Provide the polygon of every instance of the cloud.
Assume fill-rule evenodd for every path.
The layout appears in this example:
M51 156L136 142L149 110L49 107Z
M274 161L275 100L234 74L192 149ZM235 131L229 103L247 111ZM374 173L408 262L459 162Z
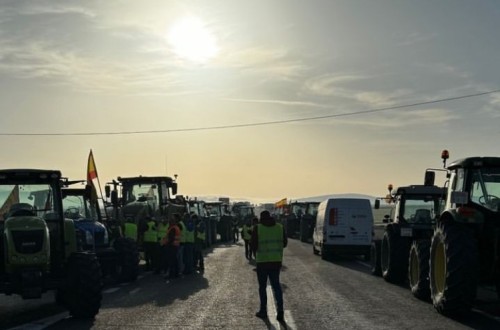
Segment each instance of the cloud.
M354 82L367 79L367 76L357 75L336 75L330 74L312 78L305 82L305 89L309 92L314 95L329 96L343 96L349 94L347 90L343 88L338 87L338 85L343 83Z
M279 100L267 99L252 99L224 98L221 100L231 101L231 102L254 103L258 103L275 104L289 106L309 107L322 108L329 108L332 106L312 102L300 101Z
M404 37L404 40L399 43L399 45L404 46L413 46L418 43L421 43L426 42L433 39L437 37L437 33L423 34L418 32L414 32Z

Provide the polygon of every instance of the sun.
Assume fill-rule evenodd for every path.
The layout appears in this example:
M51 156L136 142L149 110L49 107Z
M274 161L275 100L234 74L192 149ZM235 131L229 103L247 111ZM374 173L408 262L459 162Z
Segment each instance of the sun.
M173 48L174 53L180 57L195 62L205 62L217 55L218 49L215 36L205 27L202 21L195 17L185 17L185 18L177 22L171 29L168 34L167 39L169 43Z

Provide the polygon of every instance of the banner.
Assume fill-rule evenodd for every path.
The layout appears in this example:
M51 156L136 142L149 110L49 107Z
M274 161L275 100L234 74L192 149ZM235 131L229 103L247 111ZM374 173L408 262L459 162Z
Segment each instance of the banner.
M10 193L9 195L0 209L0 219L1 221L5 220L4 215L9 211L11 206L15 204L19 203L19 189L18 185L15 185L13 189Z

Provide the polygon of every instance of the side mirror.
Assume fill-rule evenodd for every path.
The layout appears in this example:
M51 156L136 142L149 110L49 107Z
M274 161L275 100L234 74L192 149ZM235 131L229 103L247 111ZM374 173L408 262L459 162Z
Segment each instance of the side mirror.
M110 194L111 200L112 205L117 206L118 204L118 195L116 190L112 190Z
M380 207L380 201L381 200L377 199L375 201L374 207L375 209L379 209Z
M172 192L172 194L175 195L177 194L177 183L175 182L173 183L172 184L172 188L171 186Z
M427 171L425 172L424 185L427 186L434 186L435 178L435 172L433 171Z
M111 187L108 185L106 185L105 188L105 194L106 198L110 198L111 191Z

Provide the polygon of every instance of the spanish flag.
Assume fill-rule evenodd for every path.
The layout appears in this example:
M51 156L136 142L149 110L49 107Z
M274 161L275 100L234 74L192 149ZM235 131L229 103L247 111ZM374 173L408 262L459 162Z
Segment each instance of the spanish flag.
M19 189L18 185L15 185L4 203L0 208L0 220L6 220L4 217L8 212L13 204L19 203Z
M92 191L91 200L95 202L97 201L97 192L96 187L94 184L93 180L97 178L97 172L93 155L92 150L90 150L89 157L88 156L87 177L87 185L89 185L92 187Z
M90 150L90 153L88 158L87 175L87 180L89 183L89 185L92 181L92 180L97 178L97 172L93 155L92 150Z
M287 198L284 198L279 201L275 203L275 207L279 208L282 207L283 207L287 205Z

